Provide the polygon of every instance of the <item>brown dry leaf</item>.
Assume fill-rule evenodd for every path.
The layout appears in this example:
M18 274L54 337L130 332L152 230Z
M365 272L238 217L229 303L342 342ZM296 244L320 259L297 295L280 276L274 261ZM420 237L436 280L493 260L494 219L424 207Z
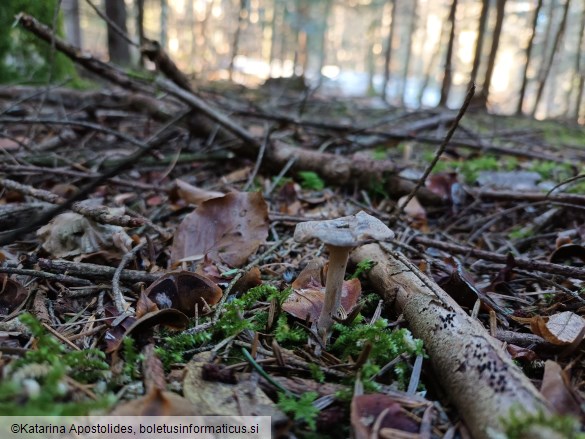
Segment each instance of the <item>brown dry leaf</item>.
M136 308L135 317L138 319L147 314L151 312L155 312L159 309L156 303L151 300L143 291L140 296L136 304Z
M0 316L6 316L10 315L22 307L28 296L27 290L18 282L12 279L6 274L0 273Z
M307 318L311 321L317 321L322 309L325 296L325 288L323 285L322 262L319 260L311 260L292 284L293 291L282 306L282 309L293 316L303 320ZM359 279L352 279L343 282L341 304L348 314L356 305L361 293L361 284Z
M205 276L187 271L178 271L169 273L154 281L144 293L150 299L161 309L172 308L180 311L190 317L195 316L195 310L198 310L199 315L205 314L206 308L215 304L219 301L222 295L222 290L211 280Z
M541 392L557 413L565 415L572 414L572 415L581 416L580 404L571 390L570 380L567 373L563 370L559 364L551 360L547 360L545 363L544 375L542 381Z
M42 227L37 231L37 235L40 239L45 250L55 257L60 258L98 252L102 250L117 250L117 254L125 254L132 246L132 241L121 226L100 224L74 212L67 212L57 216L48 224Z
M132 317L128 317L129 326L124 325L122 329L120 329L124 321L119 325L107 331L105 337L107 344L106 353L110 353L115 351L120 348L123 338L132 334L136 336L143 335L158 325L162 325L172 330L183 330L187 328L189 323L189 318L181 312L175 309L163 309L161 310L149 313L137 320Z
M210 351L195 356L186 366L186 372L183 384L183 393L197 411L199 416L211 415L234 416L271 416L272 430L281 430L286 427L289 423L288 417L281 412L277 407L256 384L248 380L242 381L236 384L229 384L222 382L207 381L203 377L203 369L212 361L213 355Z
M530 324L532 332L542 337L547 341L556 345L568 345L574 342L578 337L582 337L581 333L585 328L585 319L570 311L560 313L547 317L536 316L531 319Z
M224 193L220 192L203 189L192 185L180 179L176 179L175 182L176 187L178 196L186 202L191 204L198 205L202 203L207 200L224 196Z
M112 416L198 416L200 415L190 402L186 399L174 393L155 388L143 397L119 405L109 414Z
M204 202L193 212L185 217L176 231L171 252L171 261L173 265L183 259L198 255L205 255L214 261L223 263L234 267L243 265L251 254L255 252L268 236L268 209L263 197L260 193L233 192L221 197L208 200Z
M354 397L351 404L351 423L356 439L370 439L380 435L372 435L374 425L378 431L384 429L394 429L402 432L415 433L419 432L419 427L417 423L409 417L399 404L392 397L382 394L369 394Z

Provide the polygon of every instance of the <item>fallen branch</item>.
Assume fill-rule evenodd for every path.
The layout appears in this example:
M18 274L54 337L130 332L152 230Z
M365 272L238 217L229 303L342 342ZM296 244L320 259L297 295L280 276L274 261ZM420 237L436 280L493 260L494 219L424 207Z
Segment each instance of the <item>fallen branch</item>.
M501 343L490 336L478 321L471 318L437 285L399 254L387 255L378 244L369 244L356 249L351 258L355 263L368 259L377 263L368 275L372 285L397 314L403 314L413 335L424 340L425 349L442 386L466 423L474 438L487 439L504 433L502 419L508 419L513 408L522 409L532 414L549 412L546 402L522 371L513 362L502 348Z

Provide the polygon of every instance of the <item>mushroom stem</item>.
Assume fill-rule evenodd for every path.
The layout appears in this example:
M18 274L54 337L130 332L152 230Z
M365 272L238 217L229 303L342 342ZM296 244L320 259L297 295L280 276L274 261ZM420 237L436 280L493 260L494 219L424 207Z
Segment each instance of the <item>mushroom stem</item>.
M328 245L330 256L325 288L325 297L323 307L317 323L317 329L319 334L326 340L329 330L333 323L333 318L336 314L341 304L342 287L346 268L351 247L341 247Z

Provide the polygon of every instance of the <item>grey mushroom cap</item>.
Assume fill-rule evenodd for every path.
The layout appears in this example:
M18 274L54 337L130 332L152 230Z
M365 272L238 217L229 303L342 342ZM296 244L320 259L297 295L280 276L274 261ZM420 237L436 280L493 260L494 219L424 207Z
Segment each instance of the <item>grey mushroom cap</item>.
M386 226L382 221L362 211L354 215L332 219L333 220L311 221L300 223L296 226L294 234L294 240L302 243L314 238L321 240L324 244L339 247L354 247L362 244L368 241L383 241L392 239L395 235L393 231Z

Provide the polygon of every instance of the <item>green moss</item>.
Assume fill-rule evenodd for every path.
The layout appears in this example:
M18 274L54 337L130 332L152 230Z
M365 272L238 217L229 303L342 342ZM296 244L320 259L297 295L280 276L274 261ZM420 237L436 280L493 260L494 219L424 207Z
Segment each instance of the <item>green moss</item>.
M184 332L174 335L164 336L162 345L155 348L155 351L163 363L164 367L168 370L172 364L181 363L186 360L185 356L185 352L204 345L212 339L212 333L205 331L192 334Z
M54 337L46 332L42 325L31 314L23 314L19 319L28 326L36 341L36 349L28 350L23 357L10 364L10 373L0 384L0 412L4 415L82 415L97 409L105 408L113 403L113 395L102 395L97 401L71 401L66 377L69 377L83 384L91 384L107 378L109 366L105 361L105 353L96 349L88 349L80 351L70 351Z
M312 404L316 399L318 395L316 392L307 392L298 397L288 395L281 393L279 396L278 407L290 416L297 422L305 423L309 429L314 431L316 428L316 420L320 410Z
M325 183L317 173L310 171L300 171L298 174L301 180L300 184L303 189L322 191L325 187Z
M546 429L559 434L561 437L569 439L585 439L585 433L580 432L580 425L577 419L569 416L551 415L547 415L542 412L534 414L527 413L523 408L511 409L508 419L502 419L507 439L524 439L532 436L531 431Z
M357 265L355 272L351 275L350 275L348 279L356 279L368 273L376 264L374 261L367 259L364 260L359 262Z

